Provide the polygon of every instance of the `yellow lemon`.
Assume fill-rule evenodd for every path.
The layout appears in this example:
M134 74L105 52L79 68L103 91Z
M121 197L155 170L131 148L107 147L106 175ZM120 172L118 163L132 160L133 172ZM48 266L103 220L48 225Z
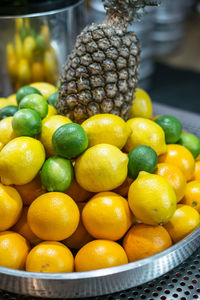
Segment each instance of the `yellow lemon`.
M56 107L55 109L52 105L48 105L48 113L46 117L51 117L49 116L57 115L57 112Z
M120 149L122 149L124 146L130 133L130 130L126 123L123 119L118 116L117 116L110 114L99 114L91 117L82 123L82 127L83 127L88 136L89 147L91 147L97 144L101 144L101 143L114 145Z
M0 170L1 182L7 185L14 184L18 185L22 185L27 183L31 181L36 176L43 164L45 160L45 151L43 146L40 141L29 137L19 137L12 140L1 150L0 155Z
M53 85L49 83L45 82L36 82L29 85L33 87L34 87L40 91L45 99L49 99L47 98L52 94L57 91L57 87L56 87Z
M15 138L15 136L12 126L12 121L13 117L8 117L0 121L0 145L4 146L5 145L11 140Z
M7 186L0 184L0 231L3 231L8 229L12 227L18 220L22 211L23 202L19 194L15 188Z
M88 149L76 160L75 167L75 173L77 182L85 189L92 192L99 192L111 190L121 185L125 180L127 176L127 171L128 159L127 155L123 153L115 146L107 144L98 144Z
M165 224L165 227L169 233L174 243L178 242L179 241L184 238L197 228L199 227L200 223L200 216L198 212L192 207L188 205L178 204L176 210L174 214L167 224Z
M34 53L34 48L35 50L36 44L35 40L32 36L28 36L24 39L23 46L23 53L24 57L30 61L32 61Z
M5 98L1 97L0 100L0 110L5 107L11 104L8 103L8 100Z
M152 104L151 99L147 93L143 90L139 88L136 91L132 105L130 114L130 118L138 117L150 119L152 118Z
M56 153L53 148L52 141L52 137L55 131L64 124L71 123L71 120L68 118L64 116L58 115L52 115L54 116L47 117L42 120L42 128L40 136L40 140L44 146L47 152L47 155L50 156L56 155Z
M139 145L144 145L149 146L154 150L156 151L157 155L159 155L166 152L167 148L166 149L165 136L164 132L161 127L154 122L154 121L143 118L133 118L129 120L128 119L127 124L131 129L131 133L129 137L125 146L125 151L129 152L134 148Z
M23 58L21 58L19 62L18 69L18 78L21 84L25 85L26 84L29 82L30 82L31 78L31 71L29 63L27 59Z
M11 94L7 99L7 105L14 105L18 106L18 104L16 100L16 94Z
M128 197L129 206L134 214L139 220L148 225L155 225L162 224L168 222L173 215L176 209L176 195L172 187L165 178L159 175L150 174L146 172L140 172L138 177L132 184L129 190Z

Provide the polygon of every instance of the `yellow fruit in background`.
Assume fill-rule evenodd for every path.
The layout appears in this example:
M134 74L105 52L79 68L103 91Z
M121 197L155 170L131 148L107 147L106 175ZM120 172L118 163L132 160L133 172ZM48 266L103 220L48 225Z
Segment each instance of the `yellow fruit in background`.
M24 39L23 46L23 54L24 58L26 58L30 63L33 60L34 56L34 50L36 46L36 44L35 40L32 36L28 36Z
M3 267L20 270L24 270L26 260L30 247L26 239L17 233L10 231L2 231L4 232L0 232L0 266Z
M13 117L7 117L0 121L0 142L3 146L7 144L8 142L16 137L13 130L12 125L12 121Z
M20 30L23 26L23 18L16 18L15 20L15 24L16 32L19 32Z
M133 216L128 205L128 201L124 198L117 194L112 192L103 192L97 194L88 201L83 209L82 215L83 223L86 229L94 238L99 239L106 239L115 241L121 239L123 236L133 223Z
M127 176L127 171L128 159L127 155L123 153L115 146L107 144L100 144L92 147L88 149L76 160L75 167L75 174L77 182L85 189L92 192L99 192L111 190L118 187L123 183Z
M43 164L45 160L45 151L43 146L40 141L29 137L19 137L12 140L1 150L0 155L0 170L1 182L8 185L12 184L21 185L25 184L31 181L36 175L39 171Z
M26 271L32 272L53 273L64 273L73 272L74 268L74 259L72 254L70 250L64 245L58 242L49 241L47 242L43 242L39 244L32 249L28 255L26 262Z
M7 99L7 105L13 105L18 106L18 104L16 100L16 94L11 94Z
M198 211L200 214L200 180L194 180L196 181L191 181L188 183L187 183L185 195L181 203L184 204L188 205L192 207Z
M126 152L129 152L134 148L139 145L144 145L149 146L159 155L166 152L165 134L161 127L151 120L150 120L143 118L134 118L127 121L127 124L131 130L131 134L129 136L126 144L124 148Z
M45 188L42 185L41 180L39 175L38 175L30 182L24 185L15 185L15 187L21 196L23 201L24 205L29 205L38 197L46 192Z
M14 54L15 54L15 50L13 44L12 43L8 43L6 47L6 53L8 58Z
M0 231L3 231L8 229L12 227L18 220L22 211L22 207L23 205L22 200L17 190L12 187L6 186L0 184Z
M159 157L159 162L168 163L170 163L176 166L182 171L185 176L187 181L191 180L193 178L195 167L195 161L193 156L190 151L183 146L181 145L173 144L171 144L167 145L167 152Z
M45 24L41 26L40 33L44 39L46 43L46 45L49 45L50 41L50 30L48 26L49 25L45 25Z
M158 164L156 169L155 174L162 176L169 182L174 189L176 194L177 200L177 202L180 202L183 197L184 197L186 189L186 179L184 175L179 168L174 165L167 163L161 163L159 164Z
M63 193L57 192L51 192L42 195L37 198L33 202L29 207L28 216L28 223L33 233L43 240L59 241L67 238L73 234L77 228L79 223L80 215L79 210L76 204L71 197Z
M88 146L91 147L98 144L110 144L122 149L124 146L130 133L130 130L126 123L123 119L118 116L117 116L110 114L97 114L99 115L95 115L84 121L81 125L84 129L87 134L88 138Z
M15 49L17 56L18 59L21 59L23 56L23 51L21 39L19 34L17 33L15 36Z
M198 212L193 208L187 205L179 204L178 204L176 210L174 214L167 224L164 225L165 229L166 228L175 244L184 238L197 228L199 227L200 223L200 216Z
M49 99L47 98L52 94L57 91L57 87L56 87L53 85L49 83L45 82L34 82L36 83L31 83L30 86L34 87L40 91L45 99Z
M93 240L93 237L88 233L83 224L82 220L82 216L81 215L80 218L79 224L76 230L71 236L64 240L62 242L67 246L74 249L79 249L83 246L89 242ZM78 205L80 213L80 216L81 214L83 209L85 205L85 203L79 203Z
M29 83L31 79L31 72L28 60L24 58L23 58L19 61L18 70L18 79L20 82L20 83L24 85Z
M149 95L143 89L137 88L136 91L132 105L130 114L130 118L140 117L143 118L151 119L152 117L152 104L151 99Z
M46 118L51 116L56 115L58 114L56 108L52 107L54 106L48 105L48 113L46 117Z
M27 219L28 207L24 207L20 218L13 228L11 229L14 231L18 233L28 240L32 245L36 245L37 244L41 241L31 230L29 225L28 224Z
M44 68L42 63L40 62L33 62L32 66L31 67L31 78L33 79L30 79L34 82L40 81L44 81Z
M173 215L176 209L176 195L172 187L165 178L159 175L152 174L142 171L137 178L130 187L128 195L128 199L129 205L134 215L141 221L146 224L151 225L159 225L168 222Z
M91 192L87 191L80 186L75 179L74 179L69 187L65 192L68 195L76 202L82 202L87 200L93 196L94 194Z
M18 72L18 58L16 54L17 53L12 53L14 54L10 54L7 58L7 64L8 72L10 76L13 79L11 80L15 80L17 78Z
M104 240L94 240L85 245L80 249L76 255L75 260L75 269L77 272L81 272L94 270L112 267L120 265L127 264L128 263L128 259L126 254L123 248L117 243L112 241Z
M196 159L196 161L200 161L200 155L198 155Z
M53 148L52 141L52 137L55 131L60 127L65 124L73 122L70 119L64 116L58 115L52 115L54 116L47 117L42 120L42 128L40 136L40 140L44 146L46 150L48 156L53 156L57 154Z

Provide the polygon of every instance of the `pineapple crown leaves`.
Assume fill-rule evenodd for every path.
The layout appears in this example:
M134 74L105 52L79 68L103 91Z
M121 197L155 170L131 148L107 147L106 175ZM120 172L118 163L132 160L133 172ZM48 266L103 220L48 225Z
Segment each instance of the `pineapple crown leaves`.
M116 19L116 16L123 19L122 23L123 22L126 23L125 26L132 22L134 18L139 19L143 13L145 7L148 6L156 6L160 4L160 0L101 0L104 2L104 6L107 12L107 15L111 16L113 15Z

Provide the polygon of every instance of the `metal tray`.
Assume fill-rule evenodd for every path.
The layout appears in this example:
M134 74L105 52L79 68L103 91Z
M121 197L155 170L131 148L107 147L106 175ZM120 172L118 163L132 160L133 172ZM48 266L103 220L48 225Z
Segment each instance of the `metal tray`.
M190 256L200 245L200 227L190 235L175 245L164 251L148 258L121 266L94 271L78 273L56 274L34 273L9 269L0 267L0 289L6 290L10 292L26 295L53 298L81 298L108 294L127 289L132 287L137 286L154 279L173 269ZM155 114L170 114L176 116L181 120L185 130L196 133L200 138L200 123L198 115L191 113L183 112L180 110L161 105L154 105Z

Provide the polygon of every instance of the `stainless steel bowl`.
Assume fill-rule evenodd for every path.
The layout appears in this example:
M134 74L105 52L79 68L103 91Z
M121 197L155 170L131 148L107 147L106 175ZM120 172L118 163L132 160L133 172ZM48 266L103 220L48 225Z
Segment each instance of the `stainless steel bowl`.
M38 11L34 10L21 15L6 14L2 14L0 3L0 37L1 41L0 46L0 93L1 97L6 96L16 91L19 87L35 81L45 81L56 84L59 78L59 74L62 70L62 67L68 54L70 54L73 45L77 36L85 25L84 16L84 0L66 0L61 7L56 7L55 3L62 1L60 0L52 1L45 1L51 4L46 11L38 5ZM26 40L27 35L34 39ZM32 49L34 43L37 45ZM43 0L40 2L46 2Z
M81 298L108 294L127 289L131 287L137 286L154 279L174 268L190 256L200 245L200 227L186 238L163 252L142 260L124 265L116 267L87 272L78 273L56 274L34 273L9 269L0 267L0 289L21 294L35 296L53 298ZM184 129L194 133L200 138L200 132L199 115L181 111L181 110L162 105L154 104L154 114L170 114L180 119Z

